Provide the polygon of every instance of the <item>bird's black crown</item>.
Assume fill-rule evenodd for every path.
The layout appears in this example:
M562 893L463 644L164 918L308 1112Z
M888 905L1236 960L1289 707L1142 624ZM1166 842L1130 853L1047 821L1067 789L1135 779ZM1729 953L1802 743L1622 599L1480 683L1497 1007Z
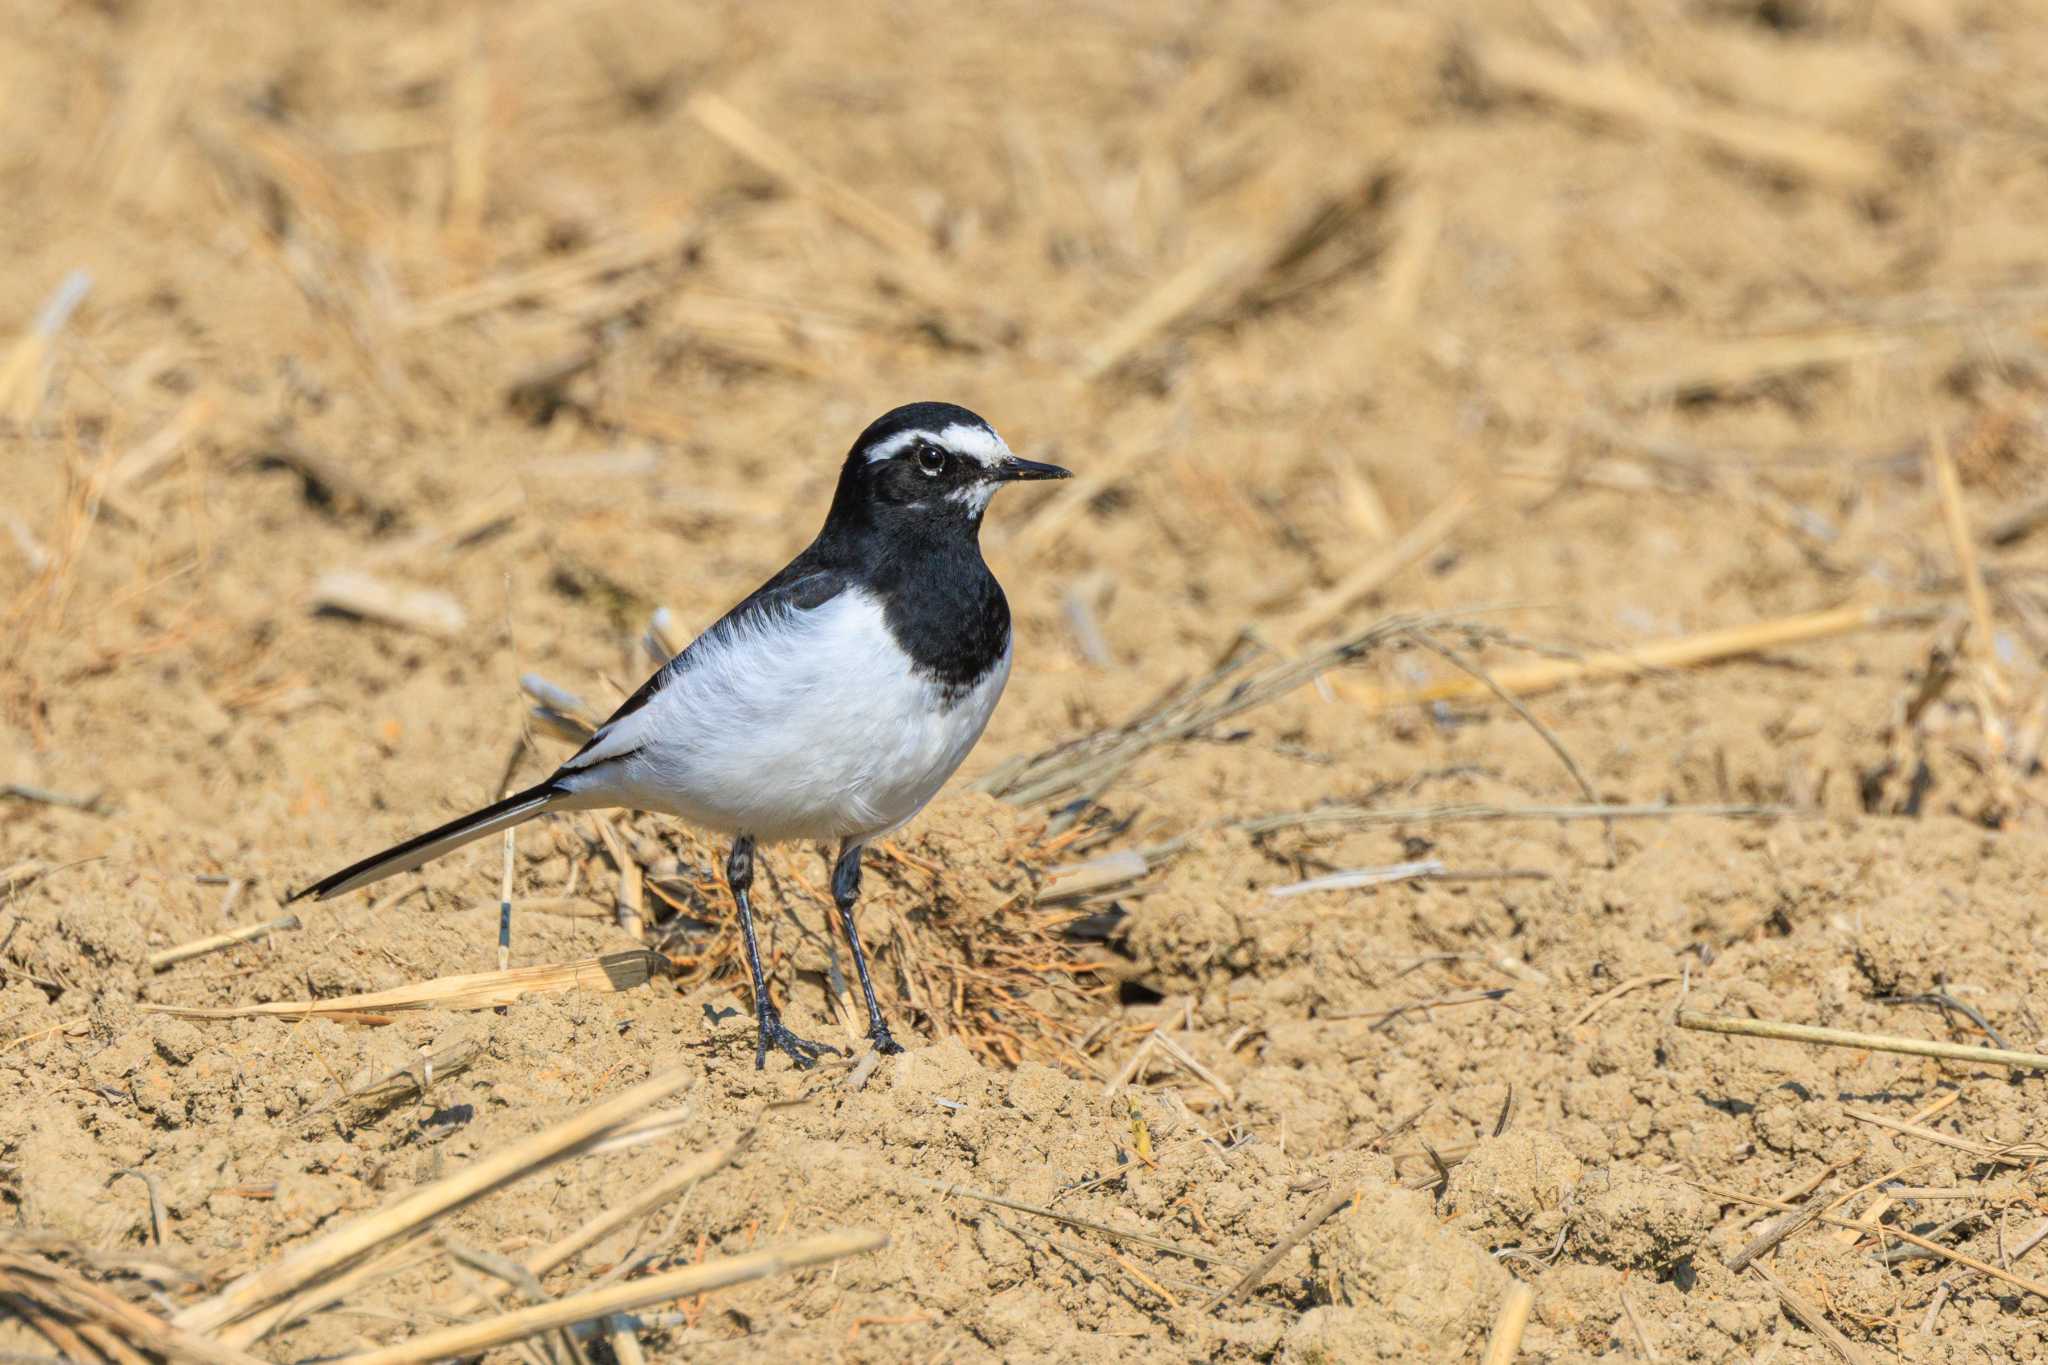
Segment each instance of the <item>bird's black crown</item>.
M937 434L951 427L977 428L991 437L996 436L993 427L984 419L966 408L946 402L924 401L899 406L874 420L855 441L848 458L860 458L867 451L896 436L919 432Z

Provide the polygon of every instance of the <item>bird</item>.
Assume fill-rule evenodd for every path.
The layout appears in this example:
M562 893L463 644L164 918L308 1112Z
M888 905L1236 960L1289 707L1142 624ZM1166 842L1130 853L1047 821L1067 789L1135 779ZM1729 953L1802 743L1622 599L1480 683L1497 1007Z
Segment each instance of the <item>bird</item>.
M980 553L980 524L994 494L1008 483L1072 477L1065 467L1016 457L988 421L951 402L918 402L894 408L862 430L845 457L822 528L806 549L658 669L546 780L341 869L289 897L325 900L413 869L465 845L548 813L616 808L664 813L731 840L724 873L743 931L756 1013L756 1070L778 1049L802 1070L839 1049L801 1038L784 1026L764 976L750 899L757 846L804 839L836 846L830 888L865 997L869 1042L882 1055L902 1052L882 1014L855 921L864 849L913 820L976 746L1004 690L1012 665L1013 635L1008 599Z

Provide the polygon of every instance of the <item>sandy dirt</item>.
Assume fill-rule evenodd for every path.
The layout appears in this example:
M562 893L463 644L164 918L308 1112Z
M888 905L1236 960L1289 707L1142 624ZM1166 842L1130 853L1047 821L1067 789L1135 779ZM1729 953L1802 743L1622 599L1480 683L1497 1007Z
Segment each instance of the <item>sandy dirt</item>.
M651 1138L556 1163L472 1203L252 1349L280 1361L335 1355L518 1306L490 1276L745 1134L731 1162L540 1278L549 1299L844 1230L886 1232L887 1248L641 1309L635 1339L651 1360L1476 1360L1516 1280L1536 1292L1518 1360L2048 1360L2048 1077L2004 1067L1682 1030L1678 1011L2048 1050L2047 443L2043 430L2048 7L1890 0L1555 0L1433 5L783 6L77 6L15 0L0 45L0 620L0 1277L45 1257L163 1316L653 1075L689 1070ZM813 534L848 441L879 411L922 397L958 400L1081 480L999 498L984 539L1018 621L1016 676L962 778L872 862L862 918L904 1057L760 1071L719 846L656 817L558 818L521 830L513 863L515 967L658 949L657 979L470 1010L360 1010L342 1019L176 1015L375 992L496 968L501 845L494 839L250 941L152 969L152 953L278 917L290 888L541 774L566 751L518 685L531 672L607 711L645 676L650 613L688 639ZM1022 760L1132 719L1238 650L1233 686L1405 612L1429 620L1286 692L1153 745L1107 777L1008 801ZM859 1044L819 849L769 850L762 903L776 991L799 1033ZM1830 611L1824 624L1649 671L1546 688L1527 671ZM0 1278L0 1350L43 1357L112 1349L35 1304ZM1311 877L1421 862L1426 878L1274 895ZM1524 695L1415 702L1469 665ZM1063 896L1069 866L1116 857L1139 875ZM36 319L74 270L90 287L45 333ZM1785 1209L1822 1213L1741 1269ZM441 1058L430 1084L348 1095Z

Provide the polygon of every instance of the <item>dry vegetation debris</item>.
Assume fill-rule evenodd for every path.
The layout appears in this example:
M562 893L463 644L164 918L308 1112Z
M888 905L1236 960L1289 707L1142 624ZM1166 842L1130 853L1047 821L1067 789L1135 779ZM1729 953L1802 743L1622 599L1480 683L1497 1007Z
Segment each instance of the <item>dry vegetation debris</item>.
M794 1359L2048 1359L2048 1153L2032 1056L2048 1048L2048 667L2040 122L2024 96L2048 80L2039 6L1836 0L1390 5L907 8L804 17L743 4L170 10L18 0L7 12L0 345L0 1066L0 1351L84 1359L680 1358L735 1349ZM287 915L278 897L311 873L540 769L665 654L785 560L811 532L845 441L879 409L923 396L964 400L1080 477L996 510L986 547L1017 611L1019 674L963 786L882 851L863 917L886 1006L920 1042L907 1057L756 1074L717 847L645 815L558 819L364 897ZM813 853L771 853L762 900L776 988L810 1029L861 1034Z

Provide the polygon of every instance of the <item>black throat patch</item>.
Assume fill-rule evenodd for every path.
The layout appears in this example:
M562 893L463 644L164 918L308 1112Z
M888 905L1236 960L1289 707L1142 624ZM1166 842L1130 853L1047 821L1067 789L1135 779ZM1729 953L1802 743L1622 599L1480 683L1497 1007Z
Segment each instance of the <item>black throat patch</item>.
M886 628L921 676L938 685L949 703L974 688L1000 663L1011 643L1011 617L1004 593L980 555L975 522L949 508L935 516L929 507L862 507L857 515L842 515L838 506L817 539L790 569L806 564L835 569L852 585L871 593L883 605Z
M887 629L921 674L938 684L946 701L957 700L989 675L1011 646L1011 621L1006 596L972 545L964 557L927 555L889 583L872 585L883 603Z

